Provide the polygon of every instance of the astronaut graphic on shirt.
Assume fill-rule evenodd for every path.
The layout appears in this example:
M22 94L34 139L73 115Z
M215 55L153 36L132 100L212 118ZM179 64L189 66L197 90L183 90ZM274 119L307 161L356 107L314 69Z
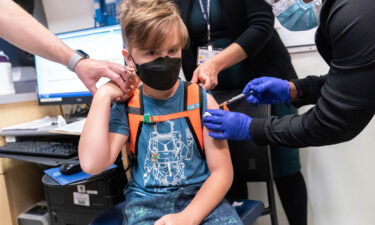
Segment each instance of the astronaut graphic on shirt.
M149 181L153 184L158 183L167 186L171 185L175 186L177 185L186 184L186 177L184 173L185 161L191 160L193 155L193 144L194 142L192 134L188 128L185 129L186 135L186 141L183 141L180 131L175 131L173 121L167 121L163 123L157 123L153 125L153 130L150 134L150 138L148 144L147 153L144 165L145 173L143 177L145 186ZM153 179L149 180L152 173Z

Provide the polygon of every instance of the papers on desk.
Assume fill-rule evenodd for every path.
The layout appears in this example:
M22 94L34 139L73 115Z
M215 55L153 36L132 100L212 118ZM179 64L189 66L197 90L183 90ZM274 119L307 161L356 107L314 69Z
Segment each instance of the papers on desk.
M55 124L57 125L57 118L54 118L47 116L46 117L28 122L2 128L1 131L18 130L36 130L40 128L51 126Z
M54 133L72 135L80 135L82 132L84 125L86 121L86 118L84 118L82 119L77 121L69 124L63 125L65 126L60 126L51 130L49 130L49 132Z
M63 117L59 115L59 116L55 117L51 117L47 116L43 118L24 123L19 124L2 128L0 131L7 134L17 132L36 132L42 130L48 134L49 133L65 134L72 135L80 135L83 129L84 123L85 125L86 117L79 120L69 124L68 125ZM16 134L12 134L13 136Z

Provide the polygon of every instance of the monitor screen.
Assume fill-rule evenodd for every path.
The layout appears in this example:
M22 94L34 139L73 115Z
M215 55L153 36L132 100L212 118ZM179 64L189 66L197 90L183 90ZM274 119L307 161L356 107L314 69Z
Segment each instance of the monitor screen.
M70 71L67 67L40 57L36 56L35 60L37 79L38 98L41 105L52 104L79 104L90 103L92 99L92 95L75 73ZM123 45L120 26L119 25L109 26L77 31L69 32L55 35L73 49L81 49L90 55L90 57L94 59L105 60L121 64L124 64L124 59L122 55L122 51ZM97 88L109 80L106 78L102 78L96 83Z

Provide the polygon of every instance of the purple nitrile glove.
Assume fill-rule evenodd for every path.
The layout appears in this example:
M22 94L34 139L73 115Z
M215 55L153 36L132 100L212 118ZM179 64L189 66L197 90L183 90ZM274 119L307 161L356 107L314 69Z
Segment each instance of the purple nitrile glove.
M290 93L290 87L288 81L272 77L261 77L251 80L246 86L243 91L244 95L245 94L249 96L245 100L250 103L255 105L262 104L270 104L289 103L291 102Z
M251 117L241 113L235 112L231 112L223 110L206 110L211 115L203 117L204 125L209 129L213 131L208 133L212 137L216 139L242 140L251 140L252 138L250 131L250 126L252 119Z

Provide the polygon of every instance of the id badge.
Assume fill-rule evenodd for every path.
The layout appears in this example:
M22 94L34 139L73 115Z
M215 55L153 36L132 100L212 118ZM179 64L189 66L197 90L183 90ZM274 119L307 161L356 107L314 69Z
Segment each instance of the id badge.
M204 46L198 47L197 61L197 65L199 65L205 62L219 53L224 49L220 48L213 48L213 47L209 45L210 46Z

